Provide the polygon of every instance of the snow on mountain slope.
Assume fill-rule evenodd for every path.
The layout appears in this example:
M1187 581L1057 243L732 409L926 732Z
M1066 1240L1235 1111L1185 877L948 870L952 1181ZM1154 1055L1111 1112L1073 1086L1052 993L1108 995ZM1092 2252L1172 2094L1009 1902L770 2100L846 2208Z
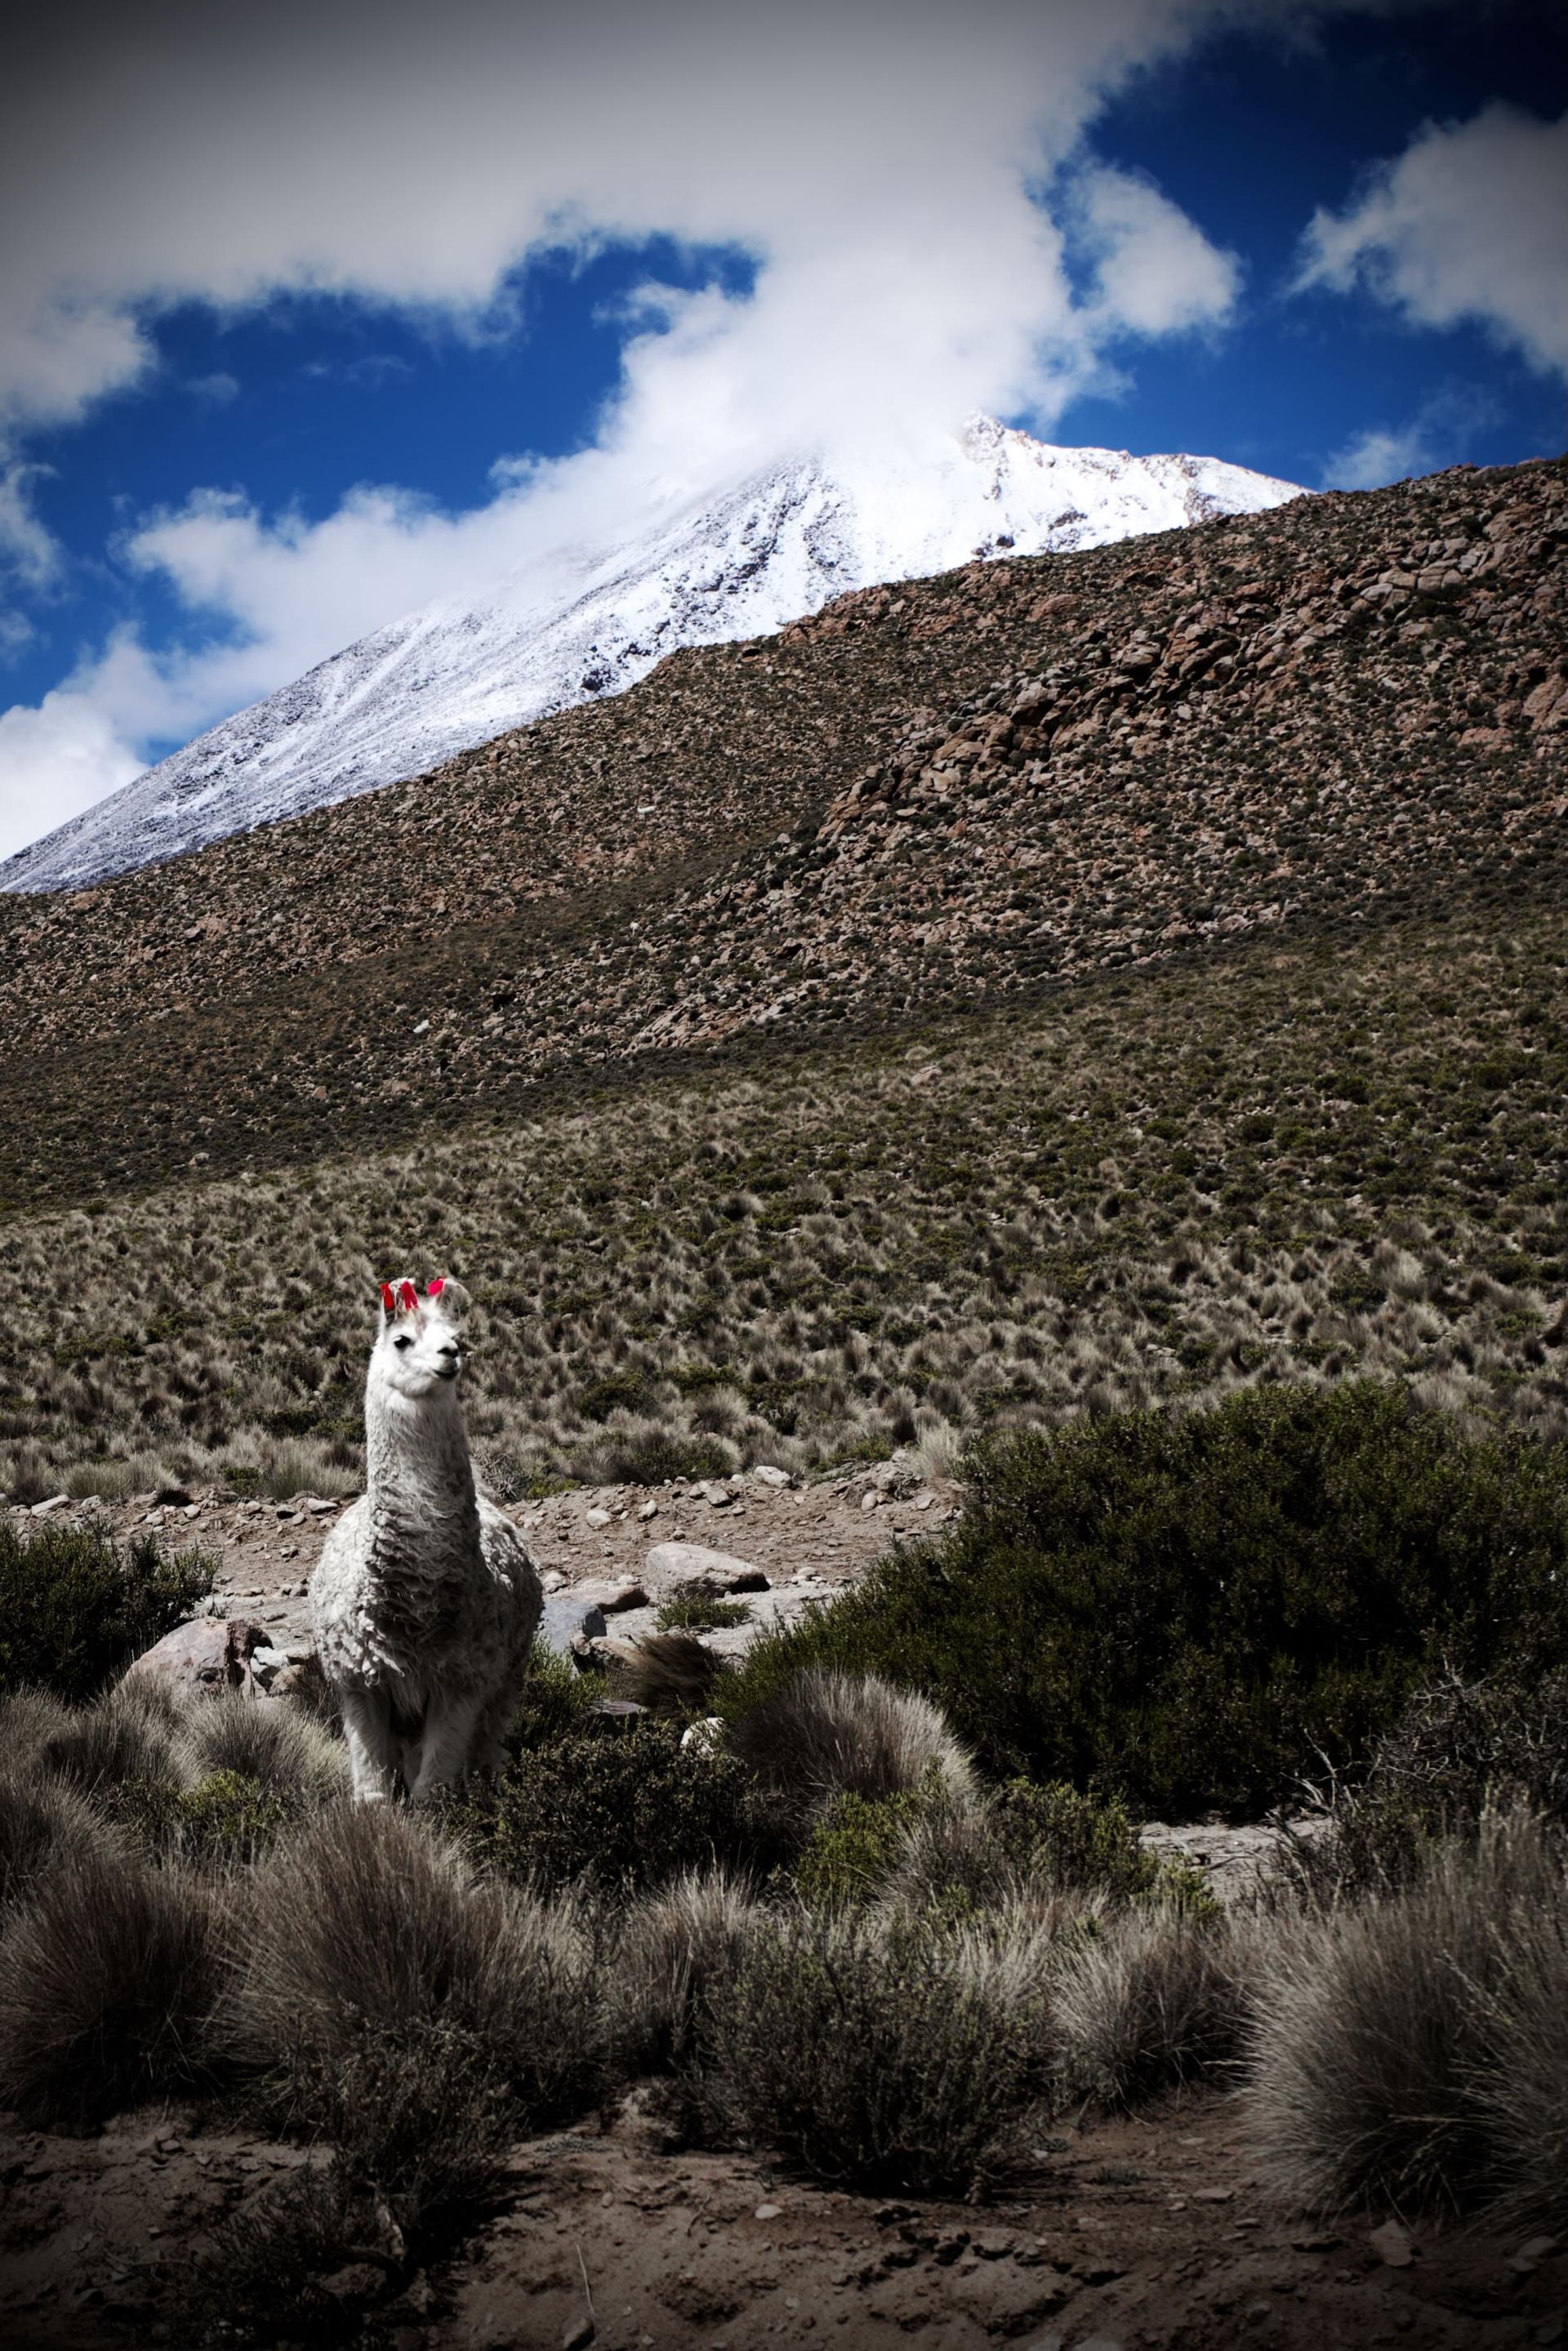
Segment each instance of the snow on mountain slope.
M28 891L78 886L422 772L465 747L583 699L622 692L676 648L764 635L851 589L943 571L978 556L1071 550L1234 513L1258 512L1301 494L1296 486L1210 458L1051 447L988 419L977 419L927 464L888 458L848 469L813 459L759 474L718 500L686 509L636 544L520 572L473 598L446 598L374 632L203 736L87 812L0 865L0 888Z

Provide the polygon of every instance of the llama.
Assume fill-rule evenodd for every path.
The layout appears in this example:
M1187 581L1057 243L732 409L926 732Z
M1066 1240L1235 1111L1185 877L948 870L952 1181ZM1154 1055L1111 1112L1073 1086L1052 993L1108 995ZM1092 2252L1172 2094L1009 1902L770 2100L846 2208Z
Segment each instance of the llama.
M310 1584L310 1600L320 1664L342 1711L356 1802L385 1802L402 1785L416 1803L443 1783L499 1770L504 1735L516 1703L542 1612L542 1589L536 1565L519 1532L494 1504L476 1493L456 1389L464 1358L458 1326L467 1300L457 1285L437 1278L422 1297L412 1280L382 1285L380 1322L366 1385L367 1491L331 1529Z

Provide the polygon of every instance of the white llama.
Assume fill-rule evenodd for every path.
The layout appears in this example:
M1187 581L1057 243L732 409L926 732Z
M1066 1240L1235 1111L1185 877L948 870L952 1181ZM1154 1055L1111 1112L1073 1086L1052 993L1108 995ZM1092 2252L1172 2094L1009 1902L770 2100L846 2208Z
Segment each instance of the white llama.
M517 1698L542 1611L542 1589L534 1560L514 1524L476 1491L456 1389L464 1357L458 1327L466 1299L455 1283L433 1280L423 1296L405 1280L382 1285L381 1320L366 1386L367 1491L332 1528L311 1581L310 1600L320 1663L342 1710L356 1802L385 1801L402 1784L416 1803L440 1784L500 1767L503 1738Z

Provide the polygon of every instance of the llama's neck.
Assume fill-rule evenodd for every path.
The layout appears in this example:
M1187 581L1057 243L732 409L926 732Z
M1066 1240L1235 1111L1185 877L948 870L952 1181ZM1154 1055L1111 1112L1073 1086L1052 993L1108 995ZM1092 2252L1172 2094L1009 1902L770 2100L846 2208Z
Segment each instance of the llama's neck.
M366 1394L367 1490L374 1560L382 1572L409 1573L423 1580L442 1577L476 1559L478 1543L477 1503L466 1437L454 1387L420 1399L409 1399L389 1390L372 1378Z

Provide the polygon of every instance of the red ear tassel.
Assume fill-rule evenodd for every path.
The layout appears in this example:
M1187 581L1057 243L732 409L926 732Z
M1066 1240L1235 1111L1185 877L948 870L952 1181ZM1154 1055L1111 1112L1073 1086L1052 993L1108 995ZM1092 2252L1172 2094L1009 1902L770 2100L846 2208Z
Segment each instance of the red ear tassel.
M405 1280L399 1285L399 1297L403 1311L413 1311L418 1306L418 1294L413 1281Z
M443 1292L446 1284L446 1277L434 1277L428 1282L426 1293L429 1298L438 1298Z
M389 1316L397 1311L397 1305L390 1284L382 1282L381 1286L381 1293L383 1310Z

